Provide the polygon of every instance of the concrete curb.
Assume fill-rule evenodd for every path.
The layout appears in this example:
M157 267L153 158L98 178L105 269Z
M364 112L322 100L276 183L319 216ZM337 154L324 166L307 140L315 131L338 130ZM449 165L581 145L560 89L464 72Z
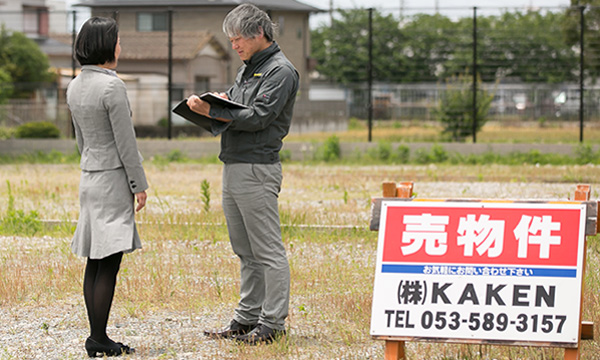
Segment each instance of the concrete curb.
M449 153L459 153L464 155L491 152L499 154L507 154L515 152L526 153L535 150L541 153L553 153L573 156L578 144L511 144L497 143L475 144L453 143L437 143ZM171 140L161 139L138 139L138 147L143 156L147 159L153 156L160 155L164 156L174 151L179 151L191 158L198 158L218 155L220 146L218 141ZM72 139L11 139L7 140L0 140L0 155L18 155L30 153L56 151L68 154L77 151L76 141ZM320 144L308 142L286 142L283 150L289 150L293 160L299 161L312 159L314 153ZM349 156L356 153L365 153L368 149L377 147L378 143L358 142L360 143L340 143L342 157ZM391 147L395 149L402 144L408 147L413 155L417 150L429 150L435 143L392 143ZM598 152L600 145L594 145L593 150Z

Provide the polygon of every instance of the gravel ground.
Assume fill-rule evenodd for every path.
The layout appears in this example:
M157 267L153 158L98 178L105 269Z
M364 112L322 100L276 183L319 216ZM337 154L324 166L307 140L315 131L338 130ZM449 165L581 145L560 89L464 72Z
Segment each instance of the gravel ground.
M44 308L29 306L22 306L18 308L0 309L0 322L4 325L0 326L0 359L82 359L87 358L83 345L88 334L87 320L82 299L67 299L50 308ZM219 321L213 316L194 316L165 310L153 312L151 316L140 318L127 317L117 313L113 313L107 330L112 338L129 344L137 349L137 354L126 357L132 359L146 359L175 358L170 354L176 354L176 359L230 359L232 355L226 353L228 346L220 346L220 341L209 340L202 335L206 325Z
M201 335L208 325L221 324L227 321L231 313L230 308L214 309L207 309L205 313L194 313L174 312L167 308L157 310L139 317L128 316L122 308L117 308L111 315L108 332L115 340L130 344L137 349L137 354L127 357L133 359L230 359L243 358L243 351L238 351L228 342L210 340ZM13 308L0 307L0 360L17 359L82 359L87 358L83 345L88 333L88 328L82 296L74 296L60 301L49 309L26 303ZM447 182L419 182L414 185L419 198L461 198L566 200L572 198L576 184L554 183ZM290 334L306 345L313 342L312 346L319 346L319 337L312 334L310 329L291 328ZM382 342L374 342L372 349L367 349L362 355L342 356L339 358L380 358L382 353ZM301 349L295 352L294 358L319 358L314 352L303 357ZM597 189L596 184L592 184L592 189ZM4 240L0 236L0 246Z

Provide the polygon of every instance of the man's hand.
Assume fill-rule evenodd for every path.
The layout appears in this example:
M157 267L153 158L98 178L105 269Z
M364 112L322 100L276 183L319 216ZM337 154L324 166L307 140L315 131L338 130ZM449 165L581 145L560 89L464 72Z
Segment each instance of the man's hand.
M135 193L135 197L138 204L135 211L137 212L139 211L145 206L147 197L146 191L142 191L144 192Z
M187 106L193 111L201 115L209 117L210 108L210 104L202 100L196 95L191 95L190 97L189 95L187 102Z

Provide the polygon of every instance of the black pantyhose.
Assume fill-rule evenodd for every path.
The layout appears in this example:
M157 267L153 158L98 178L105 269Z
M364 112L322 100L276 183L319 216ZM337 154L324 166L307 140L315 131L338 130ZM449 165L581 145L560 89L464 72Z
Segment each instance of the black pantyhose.
M123 254L124 253L120 252L101 259L88 259L85 271L83 287L84 297L89 319L91 332L90 338L103 345L111 345L115 343L107 336L106 329L115 289L117 274L119 270Z

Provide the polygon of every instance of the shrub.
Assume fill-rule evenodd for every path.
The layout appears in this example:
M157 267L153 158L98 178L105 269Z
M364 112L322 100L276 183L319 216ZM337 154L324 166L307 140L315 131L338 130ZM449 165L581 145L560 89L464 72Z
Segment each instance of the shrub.
M5 127L0 126L0 140L2 140L9 139L13 137L15 133L15 131L13 128Z
M167 128L168 126L168 118L166 117L161 117L157 123L158 126L162 128Z
M393 156L394 159L401 163L408 163L410 159L410 148L406 145L402 144L398 146L398 147L394 153Z
M287 149L283 149L285 150L281 150L279 154L280 160L282 162L287 162L291 161L292 157L292 153L291 150Z
M187 160L187 156L180 150L178 149L174 149L166 155L166 157L167 161L172 162L184 162Z
M363 123L358 119L354 117L353 117L349 119L348 126L348 130L360 130L365 129L365 127Z
M328 138L318 150L317 148L316 156L316 160L319 160L327 162L334 161L341 159L341 150L339 138L335 135Z
M597 160L599 154L594 153L592 146L588 144L581 144L575 148L575 162L578 164L594 164Z
M464 141L466 137L473 135L473 100L472 81L468 75L460 75L457 77L453 77L447 81L446 90L443 94L438 106L434 111L435 118L442 123L443 129L442 133L454 141ZM494 96L483 90L479 90L477 94L476 107L476 124L475 133L480 130L487 120L487 116ZM481 85L481 81L478 77L477 82Z
M42 122L33 122L24 124L17 127L15 134L16 138L60 138L60 131L57 126L49 122L44 121Z
M369 149L368 152L369 157L375 160L387 161L391 159L392 153L392 147L390 143L388 142L379 142L376 147Z
M423 148L416 151L415 158L416 163L421 164L437 163L441 163L446 162L449 158L447 151L441 145L437 144L433 144L429 150Z

